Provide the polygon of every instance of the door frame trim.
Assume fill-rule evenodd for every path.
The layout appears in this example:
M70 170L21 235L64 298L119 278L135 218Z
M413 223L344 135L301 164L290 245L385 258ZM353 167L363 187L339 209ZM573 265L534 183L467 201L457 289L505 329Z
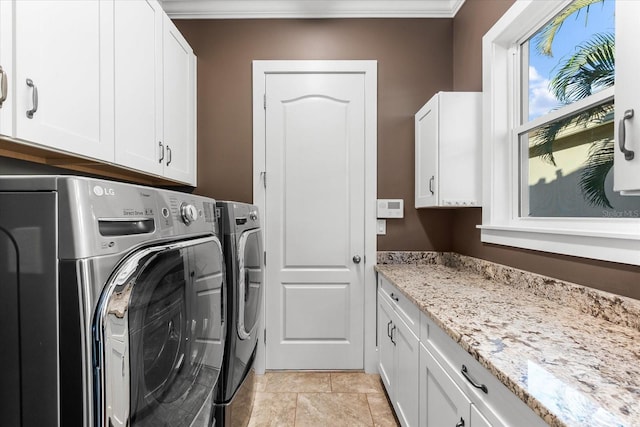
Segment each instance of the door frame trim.
M363 365L366 373L377 373L376 324L376 278L375 273L377 241L376 224L377 172L377 60L253 60L253 67L252 82L253 148L253 204L257 205L262 215L262 232L264 241L265 233L266 194L262 174L266 168L266 117L264 105L264 96L266 92L266 74L325 72L346 73L355 73L364 75L365 87L365 215L364 228L365 242L364 265L364 343ZM266 364L264 340L260 338L256 358L255 369L258 374L264 373ZM264 303L266 290L263 294L262 311L260 330L264 328L266 308ZM268 263L264 273L267 278Z

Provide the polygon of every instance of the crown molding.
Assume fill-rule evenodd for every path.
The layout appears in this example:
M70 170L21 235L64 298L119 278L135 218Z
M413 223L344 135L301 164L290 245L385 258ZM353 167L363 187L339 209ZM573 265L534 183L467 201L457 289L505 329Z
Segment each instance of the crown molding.
M465 0L161 0L162 7L171 19L263 19L286 18L453 18Z

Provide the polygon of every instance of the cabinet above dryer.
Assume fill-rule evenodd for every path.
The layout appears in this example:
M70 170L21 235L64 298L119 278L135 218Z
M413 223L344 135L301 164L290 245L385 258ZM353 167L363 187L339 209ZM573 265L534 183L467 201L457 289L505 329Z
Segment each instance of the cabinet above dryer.
M109 0L91 2L69 1L0 1L0 99L7 97L0 105L0 155L150 184L181 184L196 185L196 122L195 111L196 89L196 59L189 45L155 0L128 2Z

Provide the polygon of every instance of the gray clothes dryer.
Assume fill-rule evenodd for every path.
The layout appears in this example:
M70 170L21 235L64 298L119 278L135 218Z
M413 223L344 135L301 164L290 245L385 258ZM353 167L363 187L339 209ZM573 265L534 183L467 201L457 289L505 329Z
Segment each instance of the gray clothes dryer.
M59 176L0 177L0 339L0 362L4 368L0 387L1 425L26 427L69 426L209 426L213 421L213 397L221 366L225 335L223 318L224 270L222 248L216 233L215 200L193 195L96 179Z
M264 255L258 210L255 205L233 202L217 202L219 217L220 234L224 250L227 288L226 305L227 333L221 373L215 400L217 426L243 426L248 423L251 413L255 391L255 381L254 364L260 332L259 328L261 312L263 288L263 259Z

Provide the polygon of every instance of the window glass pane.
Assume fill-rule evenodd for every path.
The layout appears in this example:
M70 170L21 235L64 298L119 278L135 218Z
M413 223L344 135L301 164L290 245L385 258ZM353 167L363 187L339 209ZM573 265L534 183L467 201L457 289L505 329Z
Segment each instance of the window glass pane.
M621 196L613 191L613 153L615 148L613 138L614 127L613 114L613 101L535 129L530 132L520 135L522 163L521 172L521 217L581 217L640 218L640 197ZM555 134L552 144L545 144L549 134Z
M614 84L614 35L615 31L614 16L614 0L581 0L572 3L537 32L522 45L523 73L523 122L529 121L560 107L584 98Z

